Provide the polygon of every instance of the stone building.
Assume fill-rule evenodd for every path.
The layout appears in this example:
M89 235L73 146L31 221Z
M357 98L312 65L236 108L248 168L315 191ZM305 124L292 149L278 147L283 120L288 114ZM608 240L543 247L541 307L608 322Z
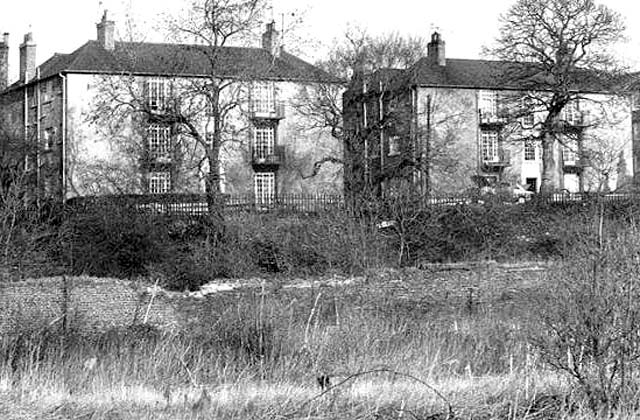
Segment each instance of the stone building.
M534 139L546 114L536 103L544 103L546 92L524 91L517 81L507 82L511 71L531 70L531 65L496 61L446 58L445 43L440 34L434 33L428 46L428 55L408 69L381 69L369 75L356 74L343 97L345 128L348 140L345 144L345 191L361 191L368 188L380 195L398 188L411 188L419 193L437 195L463 194L487 186L514 187L518 185L539 192L542 175L542 152L540 142ZM554 159L560 163L554 176L558 189L573 192L610 191L629 188L636 169L632 144L632 102L630 96L608 90L587 74L577 82L574 97L564 109L553 151Z
M268 24L260 48L236 47L215 48L215 63L211 61L212 48L199 45L115 41L115 24L105 13L97 28L97 40L90 40L70 54L55 54L37 67L35 40L29 32L20 47L19 81L10 84L8 80L8 33L0 45L0 124L11 139L16 139L24 145L23 168L38 198L60 201L79 196L124 194L203 193L208 172L206 143L186 134L184 127L190 125L202 140L209 137L213 121L208 111L207 95L200 95L214 75L219 82L229 84L220 103L228 108L224 141L219 151L219 188L225 194L243 194L267 201L280 194L342 193L342 175L340 166L325 165L317 176L308 177L315 162L327 154L341 153L341 146L332 139L329 130L314 127L297 108L304 91L320 84L341 83L322 70L285 51L279 41L279 35L273 23ZM165 112L170 106L180 110L181 119L167 120Z

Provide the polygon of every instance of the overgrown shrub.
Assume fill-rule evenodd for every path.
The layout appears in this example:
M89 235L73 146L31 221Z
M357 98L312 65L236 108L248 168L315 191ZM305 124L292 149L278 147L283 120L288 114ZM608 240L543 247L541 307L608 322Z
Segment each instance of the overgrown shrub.
M128 277L146 274L146 266L151 263L161 261L172 252L172 245L168 237L168 230L164 220L139 213L131 208L105 202L98 204L71 210L60 227L60 247L57 251L60 257L71 269L74 274L86 274L100 276Z
M30 273L23 266L28 263L51 268L45 274L71 273L123 277L151 275L163 279L163 285L174 290L195 289L215 278L236 278L277 274L292 276L325 275L329 273L354 274L386 266L411 266L429 262L448 262L489 259L503 261L530 259L564 259L598 228L592 220L601 212L610 225L622 230L640 214L634 203L613 203L602 208L587 202L556 206L545 201L506 205L502 202L426 207L411 197L398 196L379 203L369 203L360 212L336 210L317 214L283 213L226 213L224 230L210 224L207 218L189 219L144 214L108 200L68 208L62 217L46 220L33 217L18 218L15 225L8 224L12 247L5 247L5 269L17 267L21 273Z
M581 246L565 264L549 273L546 283L549 289L545 294L531 297L533 318L531 324L530 340L539 350L544 360L553 368L566 374L573 379L594 410L611 410L623 405L636 404L637 394L640 389L638 378L640 363L640 276L640 232L634 228L620 236L604 238L601 249L596 246Z
M462 205L423 207L410 206L405 200L395 199L388 208L388 219L394 223L385 229L388 244L396 252L398 265L413 265L425 262L449 262L490 259L501 261L528 259L563 259L594 231L594 216L598 214L598 206L571 205L567 206L544 203L533 203L508 205L501 202L471 203ZM607 206L605 217L622 227L635 218L632 207Z

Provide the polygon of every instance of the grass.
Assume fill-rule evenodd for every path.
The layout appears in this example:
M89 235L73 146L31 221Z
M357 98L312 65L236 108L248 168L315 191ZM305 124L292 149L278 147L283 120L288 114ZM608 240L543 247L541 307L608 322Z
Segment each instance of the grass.
M381 272L362 283L339 287L286 289L280 284L245 290L239 294L209 296L205 302L183 305L193 322L180 335L170 335L148 328L137 328L88 337L73 331L62 332L43 329L34 334L15 332L0 339L0 418L111 419L296 419L300 418L327 419L426 419L435 414L447 415L450 404L456 418L493 419L528 419L544 410L544 404L563 415L568 410L554 406L551 396L567 394L570 387L566 379L546 369L524 338L528 291L544 291L545 277L538 272L520 272L478 268L474 271L432 272L413 270ZM315 379L322 374L330 376L333 388L322 390ZM590 418L578 408L572 418ZM86 362L95 356L97 362L92 369ZM619 419L633 414L617 413Z

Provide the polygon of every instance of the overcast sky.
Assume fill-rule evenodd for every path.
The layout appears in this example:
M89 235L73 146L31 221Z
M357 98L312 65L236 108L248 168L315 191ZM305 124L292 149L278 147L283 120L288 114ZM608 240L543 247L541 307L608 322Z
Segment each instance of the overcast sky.
M421 35L427 37L436 27L442 33L446 42L446 55L453 58L479 58L482 45L489 45L496 36L499 15L507 10L514 0L440 0L272 0L275 18L279 23L283 12L288 20L292 13L303 20L298 29L302 36L316 40L317 45L302 45L302 57L312 61L318 58L345 30L349 24L367 28L372 34L394 31L409 35ZM55 53L70 53L87 41L96 37L96 25L105 7L109 10L119 33L126 32L124 24L128 16L133 17L149 41L164 41L155 29L162 13L180 13L181 6L191 1L187 0L4 0L0 16L0 32L10 32L10 65L11 81L17 79L18 65L18 47L26 32L33 32L37 47L37 64L41 63ZM640 69L640 2L636 0L600 0L604 4L621 13L626 18L628 43L620 47L620 54L633 68Z

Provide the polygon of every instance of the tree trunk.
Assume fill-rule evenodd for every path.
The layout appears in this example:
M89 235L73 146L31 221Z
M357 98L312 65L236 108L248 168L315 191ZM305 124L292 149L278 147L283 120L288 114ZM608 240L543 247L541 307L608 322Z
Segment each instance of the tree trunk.
M561 160L559 154L559 147L558 142L552 134L546 133L542 140L542 159L543 165L540 191L542 194L555 192L561 188L560 169Z
M220 161L220 152L222 127L220 105L220 87L216 80L212 80L210 99L214 124L213 133L211 142L208 146L208 156L209 170L206 181L206 197L211 225L213 228L216 239L224 232L224 201L220 189Z
M208 156L209 164L209 170L205 181L206 193L206 198L210 223L217 235L224 231L224 201L220 191L219 172L219 146L213 144Z

